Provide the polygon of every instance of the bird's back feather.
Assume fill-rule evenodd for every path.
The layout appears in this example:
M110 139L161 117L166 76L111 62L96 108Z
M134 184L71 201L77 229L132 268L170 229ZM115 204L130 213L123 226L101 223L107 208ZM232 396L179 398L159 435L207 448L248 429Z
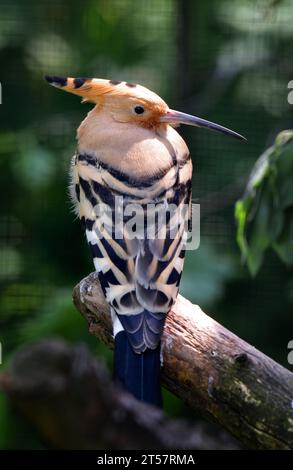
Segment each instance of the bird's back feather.
M166 316L176 299L184 261L186 230L186 223L190 215L190 211L182 210L189 207L191 195L191 160L187 157L179 165L174 155L170 155L170 166L162 176L162 169L158 169L158 174L141 181L132 177L132 181L128 181L126 175L115 167L107 165L100 161L96 155L78 153L75 158L74 171L76 194L80 209L80 215L85 225L88 240L106 299L117 314L122 325L135 352L140 353L148 349L155 349L160 341ZM140 235L133 238L132 225L128 226L131 218L125 210L129 204L139 204L144 214L142 225L134 228ZM114 218L120 211L122 215L121 229L117 236L117 222ZM165 214L165 222L158 224L160 213ZM162 187L162 178L166 180Z

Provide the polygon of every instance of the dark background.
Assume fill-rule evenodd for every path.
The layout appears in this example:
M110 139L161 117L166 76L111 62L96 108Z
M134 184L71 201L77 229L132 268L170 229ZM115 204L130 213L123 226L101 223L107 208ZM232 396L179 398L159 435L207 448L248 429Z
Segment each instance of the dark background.
M93 269L84 235L73 213L67 190L69 161L74 152L76 128L89 110L91 105L80 105L78 98L51 88L43 80L43 74L119 79L142 84L160 94L172 108L198 115L222 124L245 135L249 142L245 144L204 130L182 127L179 131L189 144L194 164L193 197L201 206L201 249L187 254L181 292L228 328L287 367L288 342L292 339L292 274L273 253L268 252L259 274L253 279L242 264L236 241L234 205L243 192L250 171L256 159L272 143L278 131L292 127L292 109L287 100L289 81L293 79L293 1L203 0L194 1L156 0L52 0L48 1L0 0L0 52L2 95L0 110L0 177L1 187L0 210L0 335L4 365L19 346L43 337L59 336L73 342L86 342L94 353L111 365L111 353L88 334L86 325L72 305L71 294L73 286ZM4 397L0 395L0 448L37 448L43 446L29 426L10 409ZM165 406L168 413L178 416L188 415L188 411L180 401L166 393Z

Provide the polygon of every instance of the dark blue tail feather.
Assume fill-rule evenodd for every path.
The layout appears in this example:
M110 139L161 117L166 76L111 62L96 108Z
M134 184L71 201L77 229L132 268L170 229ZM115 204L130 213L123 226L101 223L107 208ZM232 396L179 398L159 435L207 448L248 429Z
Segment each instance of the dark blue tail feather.
M129 392L139 400L162 407L162 399L160 381L160 344L155 350L149 349L140 354L134 352L133 348L130 344L125 331L120 331L115 337L114 366L114 378Z

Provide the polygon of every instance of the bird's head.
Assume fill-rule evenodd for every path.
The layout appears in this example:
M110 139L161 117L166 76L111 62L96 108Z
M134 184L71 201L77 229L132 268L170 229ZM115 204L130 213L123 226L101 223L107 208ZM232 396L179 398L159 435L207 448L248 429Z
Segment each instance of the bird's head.
M113 119L118 122L133 123L146 128L153 128L168 124L175 126L180 124L184 124L211 129L242 140L246 140L243 136L233 131L222 126L195 116L169 109L168 105L155 93L140 85L132 83L113 80L90 78L70 78L51 76L45 76L45 79L52 85L56 87L80 96L83 102L91 102L95 103L98 110L103 109L111 114Z

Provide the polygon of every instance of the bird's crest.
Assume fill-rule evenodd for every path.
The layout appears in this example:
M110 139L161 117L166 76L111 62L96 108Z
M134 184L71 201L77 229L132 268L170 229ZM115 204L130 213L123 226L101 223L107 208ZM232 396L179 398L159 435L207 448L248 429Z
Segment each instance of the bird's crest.
M51 85L82 97L84 102L91 102L99 104L104 97L108 95L126 97L153 102L154 104L166 106L166 104L157 94L142 86L134 83L122 81L92 78L88 78L80 77L76 78L68 77L50 76L46 75L45 78Z

